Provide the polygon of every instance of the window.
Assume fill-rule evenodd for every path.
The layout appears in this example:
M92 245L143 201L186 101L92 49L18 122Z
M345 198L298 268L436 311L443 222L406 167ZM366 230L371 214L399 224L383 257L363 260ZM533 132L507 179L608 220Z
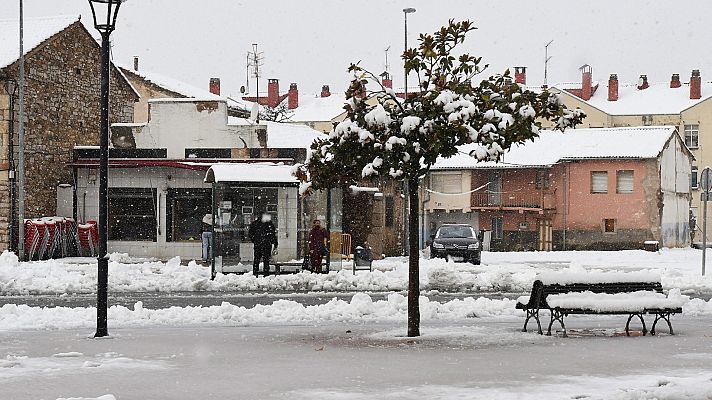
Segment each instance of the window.
M295 159L297 155L297 153L296 149L292 148L282 148L277 150L277 157L280 158L286 158Z
M395 205L393 196L386 196L385 201L385 227L393 227L394 223Z
M691 173L691 188L696 189L697 189L698 185L698 167L696 166L692 166Z
M603 229L604 233L615 233L615 219L604 219L603 222Z
M549 179L550 175L548 170L537 170L536 173L536 179L535 183L537 189L541 189L543 187L544 189L549 188L549 183L550 185Z
M462 192L462 177L461 173L434 173L432 176L432 190L439 193L446 193L453 194Z
M167 230L167 241L200 241L202 232L202 219L205 214L211 213L211 189L193 188L191 189L169 189L167 196L167 208L166 212Z
M685 124L684 129L685 143L689 148L694 149L698 148L699 144L698 138L699 134L699 124Z
M648 126L653 125L653 119L652 115L643 115L642 118L642 123L644 126Z
M156 241L156 230L157 224L156 213L156 193L154 189L115 188L109 191L108 240L131 241Z
M250 158L261 158L261 153L259 148L251 148L250 151Z
M502 239L503 237L503 217L499 216L500 217L493 217L491 221L492 226L492 239Z
M617 173L617 180L616 193L633 193L634 183L634 172L631 170L618 170Z
M603 194L608 193L608 175L607 171L591 171L591 193L596 193Z

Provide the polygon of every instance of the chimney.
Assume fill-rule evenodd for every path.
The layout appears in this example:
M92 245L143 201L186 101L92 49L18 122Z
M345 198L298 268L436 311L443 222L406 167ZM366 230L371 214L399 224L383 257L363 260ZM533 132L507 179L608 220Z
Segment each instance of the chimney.
M617 76L617 74L611 74L609 78L608 87L608 101L617 101L618 99L618 90L619 84Z
M696 100L701 98L701 79L699 70L696 69L692 71L692 75L690 81L690 99Z
M679 74L672 74L671 80L670 83L670 88L677 88L681 87L680 77Z
M298 106L298 91L297 84L295 83L291 83L290 86L288 93L288 109L293 110L291 109L296 109Z
M515 67L515 82L518 84L522 85L526 85L526 67Z
M134 56L133 59L133 67L134 71L138 71L139 69L139 58L138 56Z
M592 69L590 65L586 64L580 68L582 72L582 85L581 98L586 101L590 100L592 96Z
M268 79L268 97L267 102L269 107L276 107L279 103L279 83L278 79Z
M219 96L221 91L220 82L220 78L210 78L209 85L209 90L211 93Z
M648 78L647 80L647 75L640 75L638 85L637 87L639 90L643 90L649 87Z
M390 78L390 74L387 72L385 72L381 74L382 79L382 83L383 87L392 89L392 79Z
M320 97L328 97L330 96L330 92L329 85L323 85L322 88Z

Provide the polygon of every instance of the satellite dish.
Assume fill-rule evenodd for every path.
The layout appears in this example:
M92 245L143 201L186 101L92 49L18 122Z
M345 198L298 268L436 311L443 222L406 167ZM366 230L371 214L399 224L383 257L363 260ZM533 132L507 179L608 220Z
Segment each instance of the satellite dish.
M246 90L245 86L243 86L245 85L241 86L240 91L241 94L245 94Z

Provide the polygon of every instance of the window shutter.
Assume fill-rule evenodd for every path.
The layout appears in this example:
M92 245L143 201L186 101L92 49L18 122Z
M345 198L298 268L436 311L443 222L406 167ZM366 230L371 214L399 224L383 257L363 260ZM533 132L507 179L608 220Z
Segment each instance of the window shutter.
M607 172L603 171L592 171L591 174L591 193L608 193L608 176Z
M621 170L617 172L617 193L633 193L634 178L634 174L632 170Z

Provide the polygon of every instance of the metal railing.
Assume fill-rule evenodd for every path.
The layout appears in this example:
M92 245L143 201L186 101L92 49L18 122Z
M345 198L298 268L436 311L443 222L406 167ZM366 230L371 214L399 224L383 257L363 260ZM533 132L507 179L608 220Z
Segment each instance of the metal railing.
M542 208L543 202L543 197L541 193L521 192L487 192L483 193L473 193L472 198L472 207L487 207L510 208Z

